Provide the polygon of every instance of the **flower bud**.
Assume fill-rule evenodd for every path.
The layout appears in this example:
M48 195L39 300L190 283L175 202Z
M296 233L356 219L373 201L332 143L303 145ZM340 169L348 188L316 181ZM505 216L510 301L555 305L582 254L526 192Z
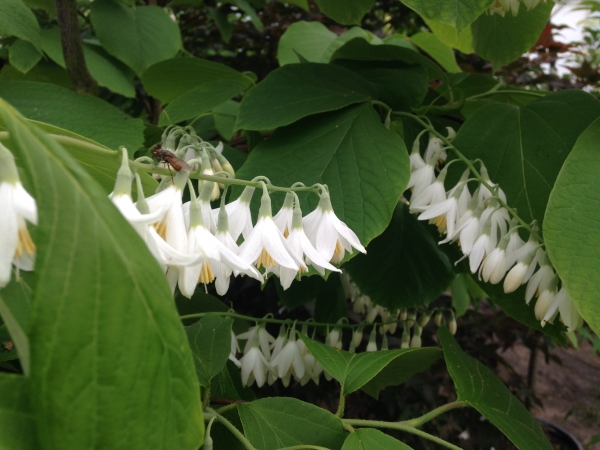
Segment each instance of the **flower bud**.
M431 312L427 311L428 312L423 313L419 319L418 325L422 328L423 328L429 323L431 316Z
M366 350L368 352L373 352L377 351L376 334L376 327L374 326L373 325L371 334L369 340Z
M434 318L434 322L437 327L441 326L443 318L443 312L438 310L435 315Z
M409 328L405 323L403 327L403 332L401 342L401 348L409 348L410 340L410 333Z
M384 334L383 337L381 350L388 350L389 348L387 336L388 335Z
M504 281L503 287L505 293L511 293L518 289L523 283L525 279L527 273L529 269L529 265L527 265L522 262L518 262L508 273Z
M457 330L457 324L455 316L454 311L450 310L449 312L448 327L449 330L452 335L456 335L455 334Z
M403 309L400 311L399 318L402 321L406 321L408 317L408 314L407 309Z
M410 342L410 348L418 348L422 346L421 333L421 327L417 324L415 322L412 338Z
M415 324L416 318L416 310L414 311L409 311L407 317L407 324L409 328L413 326Z
M363 326L356 328L354 332L353 331L352 342L354 346L354 347L358 347L362 342L363 334Z

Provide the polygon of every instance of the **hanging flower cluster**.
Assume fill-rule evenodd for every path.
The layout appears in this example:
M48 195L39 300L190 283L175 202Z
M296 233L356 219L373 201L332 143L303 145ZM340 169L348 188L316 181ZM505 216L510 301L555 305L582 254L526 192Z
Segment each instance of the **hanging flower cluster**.
M526 283L525 300L527 304L536 296L535 315L543 326L548 322L553 323L558 313L570 332L582 326L582 319L563 285L559 290L559 279L539 239L537 226L534 222L530 228L530 233L527 243L520 238L519 229L523 228L502 204L506 204L506 197L502 189L491 180L482 161L479 171L478 187L472 192L468 188L470 169L466 169L458 183L446 192L444 183L448 167L453 161L446 164L436 176L435 166L446 159L441 139L431 135L423 158L420 151L420 136L415 140L410 158L411 166L411 175L408 187L412 189L410 211L417 214L419 220L427 220L437 226L444 239L439 243L458 242L463 253L463 259L468 258L471 273L478 274L479 279L496 285L504 279L503 286L506 293L513 292ZM449 128L448 140L452 140L455 133Z
M34 267L36 248L30 236L27 226L27 222L37 225L38 215L36 201L24 188L20 180L12 153L0 143L0 207L2 211L0 218L0 289L9 283L14 265L18 270L31 271Z
M261 281L271 273L278 277L286 290L295 278L312 267L323 276L327 270L340 272L332 263L341 263L346 252L352 253L353 249L366 253L355 233L335 216L326 187L320 186L320 202L314 211L303 218L297 194L290 190L280 211L273 217L269 189L263 181L250 183L236 201L226 204L223 194L220 208L211 209L210 201L218 198L221 192L219 184L211 180L201 180L199 184L200 194L196 196L194 186L189 179L190 171L181 169L172 176L163 178L156 194L144 199L141 183L137 174L138 196L135 204L131 196L133 177L125 149L114 190L109 197L146 243L149 249L164 270L173 293L177 285L184 296L191 297L197 285L215 282L216 291L222 296L228 291L231 275L243 274ZM174 154L165 158L180 166L185 162L192 170L196 167L205 178L234 174L231 166L218 150L195 135L178 127L163 136L160 152L172 147ZM256 223L252 222L250 204L256 185L262 186L261 205ZM184 204L182 199L187 186L192 200ZM175 136L180 138L178 146L174 148ZM223 178L223 184L234 181ZM186 159L178 162L179 155Z
M498 14L504 17L505 13L510 11L514 17L517 15L522 2L528 11L536 7L540 2L540 0L495 0L493 4L489 6L488 10L487 10L489 14ZM545 0L541 1L545 3Z

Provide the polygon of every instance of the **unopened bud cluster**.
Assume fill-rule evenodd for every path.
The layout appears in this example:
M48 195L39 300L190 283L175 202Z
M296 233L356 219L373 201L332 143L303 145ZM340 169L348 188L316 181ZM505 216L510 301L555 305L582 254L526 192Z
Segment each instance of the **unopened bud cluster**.
M582 319L570 298L564 286L559 288L559 279L538 236L538 228L534 221L527 243L520 238L519 229L523 228L502 204L506 204L506 196L502 189L491 180L482 161L478 172L483 180L472 193L469 188L470 169L466 169L458 183L447 191L444 184L449 162L436 174L436 166L445 160L445 151L442 147L442 141L431 135L423 158L420 153L420 139L415 140L410 158L411 164L411 175L408 187L412 189L409 211L418 214L418 220L426 220L436 225L441 235L446 237L439 243L457 242L464 256L460 260L468 258L470 271L486 282L497 284L503 280L504 291L510 294L526 283L525 300L527 304L536 296L535 315L543 326L548 322L552 323L559 313L569 332L582 326ZM455 133L450 128L448 139Z

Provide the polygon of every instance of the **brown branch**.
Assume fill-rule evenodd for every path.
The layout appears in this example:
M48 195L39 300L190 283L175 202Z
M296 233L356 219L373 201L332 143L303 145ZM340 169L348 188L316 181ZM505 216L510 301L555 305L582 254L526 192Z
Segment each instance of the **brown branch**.
M77 15L76 0L55 0L58 21L60 32L63 55L68 75L77 92L94 95L96 95L98 90L98 86L96 81L89 72L85 61L82 42L79 28Z

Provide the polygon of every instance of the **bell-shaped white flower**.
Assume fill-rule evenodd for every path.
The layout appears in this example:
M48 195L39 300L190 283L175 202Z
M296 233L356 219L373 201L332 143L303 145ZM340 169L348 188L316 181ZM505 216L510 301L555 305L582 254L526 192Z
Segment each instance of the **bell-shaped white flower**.
M425 130L421 132L413 142L412 151L409 157L410 167L410 173L414 172L414 171L423 167L427 164L420 154L420 140L421 136Z
M234 363L238 368L241 368L241 363L236 357L240 350L238 341L236 336L234 332L232 330L231 332L231 341L230 354L228 359Z
M497 184L492 182L489 176L487 169L482 161L481 163L480 174L487 185L489 185L496 192L492 193L484 184L480 184L478 192L478 198L480 202L489 200L491 198L496 196L506 203L506 196L504 192Z
M481 214L485 208L485 203L479 203L469 216L466 213L458 222L457 230L455 232L459 237L459 241L463 254L469 256L475 243L481 234L482 228ZM473 198L470 208L477 200Z
M536 257L540 265L539 270L534 274L530 278L527 285L525 297L526 302L528 305L534 295L539 296L550 284L555 277L555 273L548 257L545 251L540 249Z
M373 325L372 329L366 349L366 352L375 352L379 349L377 347L376 336L376 327L374 326Z
M239 198L225 206L228 217L229 227L229 231L234 241L237 242L240 235L243 235L244 239L247 239L252 230L252 217L250 208L250 204L255 188L250 186L247 186L242 193ZM215 219L217 218L221 208L217 209L213 210L213 215Z
M365 249L361 244L355 233L334 214L329 195L326 191L322 191L317 208L303 219L303 225L307 236L319 254L327 261L334 263L338 263L342 261L346 251L352 254L352 247L363 253L367 253Z
M271 346L271 358L275 358L281 351L287 342L287 329L285 325L282 325L279 331L278 337L274 341Z
M407 189L412 189L412 198L417 196L433 183L434 183L436 179L435 172L435 164L429 163L417 169L411 173Z
M464 182L459 189L455 189L453 193L448 198L441 202L433 204L417 217L420 220L429 220L438 227L440 231L445 231L450 239L454 236L457 227L458 215L458 209L459 199L465 189L468 190Z
M524 243L523 242L518 235L518 230L516 226L511 229L511 236L507 250L507 268L511 268L516 262L520 262L531 254L535 255L537 250L539 247L539 242L537 238L538 228L534 223L528 241ZM533 259L528 260L533 261L534 265L537 261ZM513 239L513 237L516 233L517 237Z
M558 276L554 275L550 282L548 284L541 292L535 304L534 311L537 320L543 321L543 320L551 305L554 299L557 294L558 288L557 288L559 280Z
M238 335L237 338L247 340L243 353L246 354L250 351L255 342L258 342L261 351L267 360L271 359L271 345L275 340L272 335L270 335L263 324L252 327L247 331Z
M214 172L212 168L211 162L206 149L203 149L201 158L202 164L201 174L203 175L214 176ZM200 189L202 189L206 183L211 183L210 188L211 186L210 196L210 200L215 200L219 198L220 192L219 187L217 183L200 180Z
M518 261L516 265L509 270L506 276L503 287L505 293L510 293L515 291L523 284L529 281L537 265L537 258L538 248L534 247L527 253L522 256ZM510 267L509 259L512 255L507 256L506 268Z
M440 173L434 182L417 195L412 195L409 210L412 212L422 212L428 209L429 206L441 203L446 200L446 192L444 184L448 166L445 166Z
M294 204L295 194L292 192L287 192L283 205L277 214L273 218L273 220L286 239L287 238L292 227L293 215Z
M262 387L267 380L267 373L273 371L271 366L257 345L253 345L249 351L240 359L241 367L241 377L243 386L251 386L255 380L258 387Z
M289 381L289 376L293 375L295 378L300 379L304 376L306 368L302 356L298 347L295 342L296 340L296 331L292 328L288 341L279 354L271 360L271 364L276 371L279 377L283 381L286 377Z
M433 162L434 164L445 161L447 156L446 152L443 147L443 143L442 140L430 133L427 147L426 147L424 159L427 164Z
M495 247L495 243L493 243L490 237L490 232L492 221L490 216L484 224L480 235L475 242L469 255L469 264L471 273L477 272L484 258L492 252Z
M0 288L4 287L10 280L13 263L22 270L33 270L34 261L36 248L31 238L26 225L27 221L37 226L38 215L36 202L23 187L20 181L12 153L0 143L0 267Z
M480 268L480 279L486 282L490 282L492 284L496 284L500 282L506 273L506 250L510 237L510 236L506 234L500 242L497 248L493 249L491 253L484 260Z
M544 326L548 322L552 323L554 318L559 312L561 320L567 328L568 332L571 333L581 327L583 323L582 317L572 301L565 287L563 286L554 297L546 313L541 321L541 325Z
M268 271L277 265L297 271L301 268L307 270L306 266L299 255L296 255L294 251L290 247L282 233L273 222L271 206L271 202L265 185L263 184L263 193L258 221L248 237L241 246L239 255L241 259L251 264L256 263L258 269L263 265Z

